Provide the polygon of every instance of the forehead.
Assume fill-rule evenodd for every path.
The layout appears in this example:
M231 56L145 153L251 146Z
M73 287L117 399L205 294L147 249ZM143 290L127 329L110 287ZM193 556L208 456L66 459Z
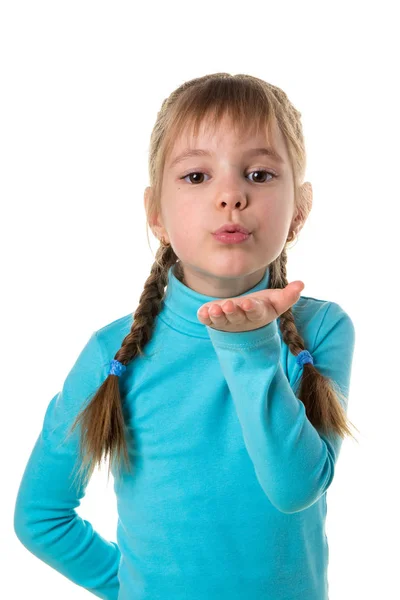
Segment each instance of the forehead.
M242 127L236 124L225 115L218 123L214 124L210 119L204 118L201 122L196 136L193 123L191 123L178 133L171 141L169 156L169 164L173 163L180 154L193 148L212 149L218 150L218 148L226 145L236 150L243 148L258 147L264 146L276 151L285 161L287 158L286 148L283 135L274 119L269 122L268 126L262 125L258 130L255 124L246 124Z

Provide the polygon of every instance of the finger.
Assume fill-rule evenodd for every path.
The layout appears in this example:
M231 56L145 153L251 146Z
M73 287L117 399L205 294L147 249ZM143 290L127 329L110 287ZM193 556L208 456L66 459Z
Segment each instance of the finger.
M254 298L249 298L244 300L240 303L240 307L241 307L245 314L247 319L252 322L256 321L263 317L265 310L265 306L263 302Z
M237 304L231 300L229 300L222 305L222 309L229 323L234 324L238 324L243 323L246 319L246 314L244 310Z
M204 324L209 326L212 322L209 316L209 306L202 306L197 312L198 319Z
M201 308L197 313L198 317L202 319L203 321L207 321L211 322L211 316L215 319L219 318L224 315L224 313L219 305L213 304L215 305L206 305L202 307Z
M221 327L229 323L228 319L220 305L212 305L207 308L209 309L208 310L209 318L212 324L216 325L217 327Z

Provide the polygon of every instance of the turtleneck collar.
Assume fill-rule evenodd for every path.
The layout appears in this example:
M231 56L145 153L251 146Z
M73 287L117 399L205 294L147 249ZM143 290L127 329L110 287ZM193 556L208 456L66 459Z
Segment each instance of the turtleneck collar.
M165 322L173 328L187 335L201 338L210 339L207 330L207 326L200 322L197 316L197 312L203 304L216 300L220 300L220 298L201 294L183 284L176 276L174 272L175 264L168 269L168 280L166 292L163 301L163 307L159 314L160 319ZM269 268L267 267L263 278L253 287L240 295L246 295L269 287Z

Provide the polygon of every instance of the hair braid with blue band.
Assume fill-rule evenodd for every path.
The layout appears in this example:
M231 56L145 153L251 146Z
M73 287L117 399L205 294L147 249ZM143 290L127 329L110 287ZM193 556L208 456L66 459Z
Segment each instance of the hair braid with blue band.
M109 374L120 376L126 369L126 366L121 363L117 360L113 359L110 364ZM311 354L306 350L302 350L296 357L296 362L301 366L307 363L313 364L313 359Z
M311 354L307 350L303 350L296 356L296 360L299 365L302 366L307 363L309 363L313 364L313 359Z
M120 375L126 370L126 366L117 360L113 359L110 364L110 367L108 375L110 375L110 374L119 376Z

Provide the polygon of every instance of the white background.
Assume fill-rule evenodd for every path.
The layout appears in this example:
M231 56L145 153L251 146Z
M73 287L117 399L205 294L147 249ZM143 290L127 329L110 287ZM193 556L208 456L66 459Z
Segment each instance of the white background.
M358 443L346 438L327 497L330 600L399 598L399 500L395 493L399 471L398 295L399 133L398 21L395 17L395 2L364 3L211 2L191 3L75 2L19 2L15 0L0 4L0 152L1 238L2 426L1 449L3 476L1 526L2 597L7 598L86 598L90 595L28 552L13 532L13 511L20 480L43 421L45 411L92 331L135 310L158 245L150 232L151 250L147 243L143 194L148 181L147 162L151 131L162 101L185 80L215 72L250 73L284 89L301 113L308 156L306 180L313 182L313 210L288 258L288 279L305 282L304 295L338 302L354 320L356 336L348 417L359 428ZM105 538L116 541L117 511L113 488L105 473L95 473L78 510Z

